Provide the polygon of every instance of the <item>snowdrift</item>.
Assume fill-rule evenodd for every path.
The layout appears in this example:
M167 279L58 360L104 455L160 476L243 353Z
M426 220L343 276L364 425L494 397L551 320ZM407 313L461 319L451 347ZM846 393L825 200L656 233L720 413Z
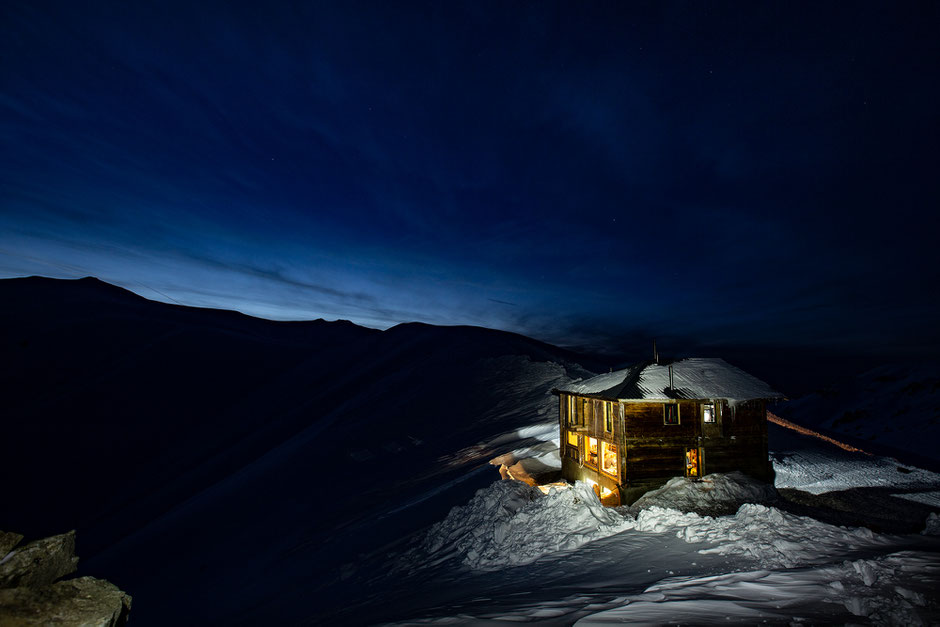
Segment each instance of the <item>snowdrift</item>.
M814 563L835 551L883 544L888 541L867 529L838 527L756 503L743 503L732 516L712 517L665 506L673 496L678 506L692 510L717 510L749 498L764 500L773 499L776 491L740 473L714 474L697 483L676 478L660 489L647 494L631 507L604 508L588 483L579 482L570 488L552 488L547 495L520 481L500 481L478 491L468 504L453 508L446 518L429 529L418 546L406 555L400 564L411 572L455 558L471 569L487 571L531 563L544 556L576 549L584 544L624 532L669 533L686 542L707 544L698 553L743 556L764 567L787 567Z
M462 558L463 563L475 570L495 570L508 566L528 564L545 555L561 550L574 549L586 543L629 528L633 522L617 512L602 505L588 484L580 483L570 489L553 489L545 496L536 488L519 481L508 480L498 482L477 492L467 505L453 508L446 518L428 531L418 549L410 554L404 562L413 569L420 564L437 563L452 557Z
M645 494L629 508L634 511L644 510L654 506L669 508L683 512L693 512L712 516L732 514L744 503L766 503L777 499L777 492L773 486L750 477L738 471L725 474L716 473L697 479L685 477L676 477L667 482L663 487Z

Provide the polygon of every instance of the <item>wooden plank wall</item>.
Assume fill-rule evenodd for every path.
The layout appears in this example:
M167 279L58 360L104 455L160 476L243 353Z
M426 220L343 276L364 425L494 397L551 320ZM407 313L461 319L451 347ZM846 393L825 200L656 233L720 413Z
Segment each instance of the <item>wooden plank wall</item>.
M582 437L580 451L582 459L587 436L610 440L618 446L620 476L616 479L565 455L568 424L566 410L560 410L559 423L562 441L562 458L563 476L570 480L592 480L611 489L620 488L624 503L630 503L646 491L660 486L671 477L686 475L686 448L699 448L701 452L701 473L740 471L764 480L772 480L773 476L767 453L767 433L764 401L751 401L732 407L723 402L716 405L716 424L702 423L701 401L676 401L679 411L679 425L665 424L663 402L624 403L624 416L621 422L618 403L612 403L614 437L604 433L601 415L580 417L586 425L578 430ZM585 406L577 396L575 405L579 410ZM559 395L560 403L564 408L567 396Z

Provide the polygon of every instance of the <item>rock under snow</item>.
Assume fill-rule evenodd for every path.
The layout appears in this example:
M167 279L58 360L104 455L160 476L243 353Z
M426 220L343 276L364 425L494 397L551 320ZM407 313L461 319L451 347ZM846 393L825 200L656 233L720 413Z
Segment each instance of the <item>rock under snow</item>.
M922 533L925 535L940 536L940 514L933 512L928 515L925 528Z
M750 477L738 471L727 473L716 473L707 475L699 479L684 477L675 477L660 488L646 493L630 507L631 511L644 510L653 506L714 516L735 514L740 506L746 503L764 503L774 501L778 496L774 487L766 483Z

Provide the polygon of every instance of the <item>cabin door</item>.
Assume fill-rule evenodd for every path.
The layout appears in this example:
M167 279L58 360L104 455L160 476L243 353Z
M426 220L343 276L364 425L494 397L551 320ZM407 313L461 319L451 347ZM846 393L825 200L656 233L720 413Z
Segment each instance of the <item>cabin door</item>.
M691 477L700 477L701 463L700 448L686 448L686 476Z

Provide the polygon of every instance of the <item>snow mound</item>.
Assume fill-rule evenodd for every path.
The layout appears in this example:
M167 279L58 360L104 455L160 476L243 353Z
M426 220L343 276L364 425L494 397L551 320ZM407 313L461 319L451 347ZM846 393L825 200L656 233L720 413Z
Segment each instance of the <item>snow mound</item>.
M712 517L661 506L654 502L678 502L695 507L714 507L743 499L767 499L774 491L737 473L709 476L713 487L692 486L680 479L670 481L665 488L652 492L634 521L630 508L604 508L590 485L581 481L569 488L551 488L547 495L520 481L499 481L478 491L466 505L453 508L444 520L430 527L417 547L405 554L398 564L412 571L457 559L473 570L489 571L531 563L544 556L561 551L568 551L621 532L671 534L685 542L706 544L697 552L746 558L768 568L791 567L824 562L828 555L890 544L890 536L877 535L867 529L838 527L755 503L743 503L733 516Z
M890 542L885 536L877 536L867 529L838 527L807 518L786 513L775 508L757 504L745 504L732 516L716 518L654 506L640 512L636 521L636 531L673 532L679 538L690 543L713 543L714 547L702 549L698 553L745 556L752 558L764 567L793 567L798 565L816 563L826 555L844 550L846 546L856 549Z
M621 606L581 618L576 624L580 626L616 623L668 624L755 624L761 622L800 624L857 624L860 618L866 623L885 625L913 625L934 624L938 613L930 601L930 592L938 583L938 570L932 554L921 552L902 552L874 559L845 560L840 564L807 567L783 571L758 570L699 577L682 577L670 578L648 588L643 593L621 599Z
M475 570L495 570L508 566L528 564L547 554L562 550L569 550L633 526L633 521L602 505L589 484L580 482L570 489L553 489L545 496L538 489L517 481L499 481L486 488L479 490L467 505L453 508L446 518L429 529L414 557L419 564L436 563L454 557L461 557L464 564Z
M735 513L742 504L749 503L763 503L775 500L778 494L773 486L750 477L737 471L724 474L718 473L707 475L699 480L686 477L676 477L668 481L663 487L646 493L631 506L632 511L647 509L654 506L669 508L683 512L693 512L715 516Z

